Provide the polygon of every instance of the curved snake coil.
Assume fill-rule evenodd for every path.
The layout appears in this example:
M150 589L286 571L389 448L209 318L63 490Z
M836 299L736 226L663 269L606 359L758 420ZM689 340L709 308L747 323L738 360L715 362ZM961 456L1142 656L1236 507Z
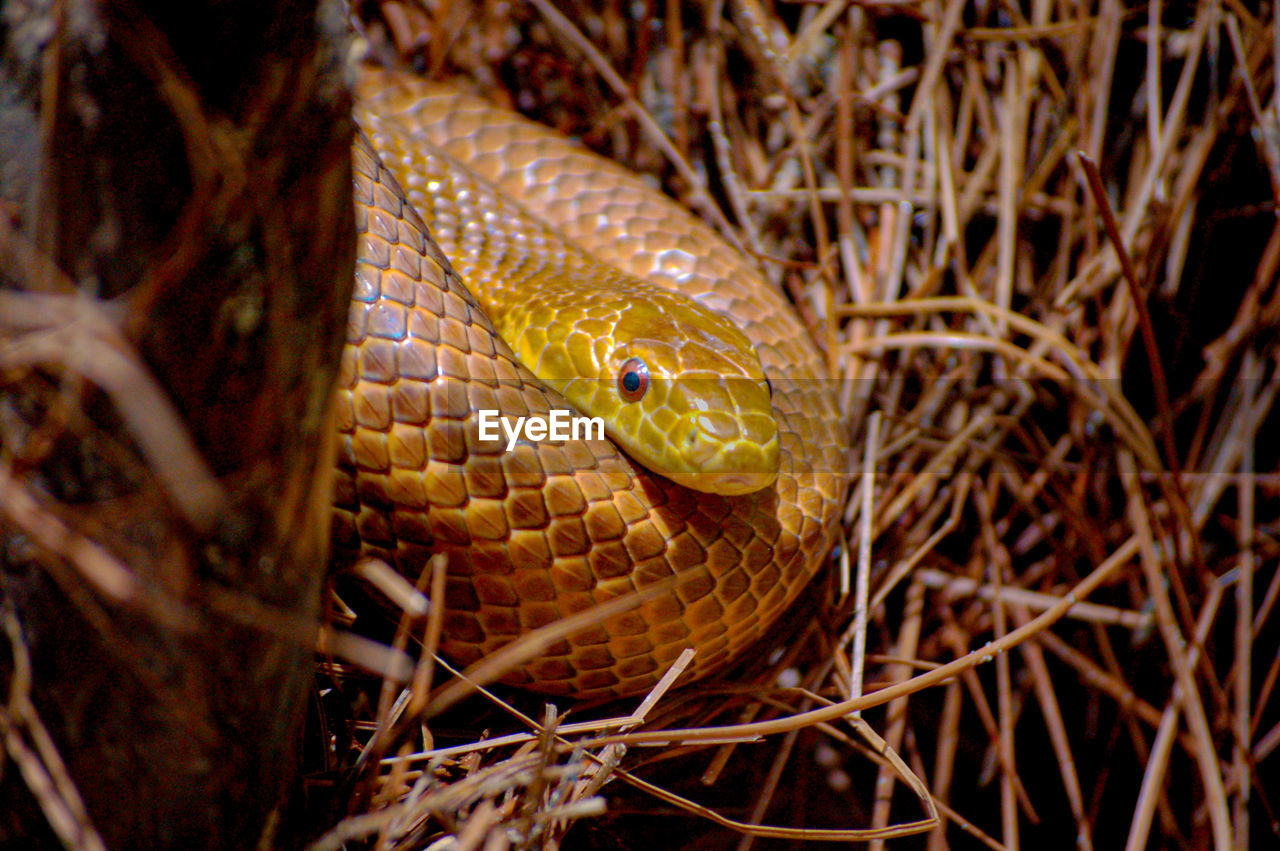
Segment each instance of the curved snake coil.
M669 592L559 642L545 655L506 677L516 685L582 697L621 695L650 687L686 646L697 650L689 678L719 670L771 626L823 564L837 535L845 480L847 441L822 358L783 295L701 222L631 174L547 130L474 99L396 72L365 70L359 81L357 119L379 154L362 141L354 151L357 220L362 236L338 404L341 439L334 535L337 548L383 558L414 578L434 551L448 553L447 612L442 652L466 665L523 633L660 581L672 582ZM686 295L735 322L754 346L771 388L780 449L778 479L758 492L731 497L688 490L635 464L609 440L507 444L479 439L478 411L496 409L511 417L541 415L568 405L519 363L445 258L453 255L477 288L496 283L523 299L521 269L560 262L562 252L577 251ZM521 247L514 260L467 244L467 223L481 222L491 241ZM516 202L485 206L507 196Z

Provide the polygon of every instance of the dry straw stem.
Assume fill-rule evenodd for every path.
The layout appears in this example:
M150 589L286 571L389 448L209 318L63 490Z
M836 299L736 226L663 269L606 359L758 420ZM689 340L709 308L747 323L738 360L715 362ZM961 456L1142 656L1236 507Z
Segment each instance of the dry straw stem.
M761 262L826 349L855 445L842 563L850 570L797 635L755 655L771 658L723 680L667 693L637 729L620 730L637 716L605 718L607 734L562 723L559 741L540 737L538 723L488 742L396 752L379 763L383 778L486 748L482 763L495 768L521 744L539 740L560 760L614 746L612 777L744 837L878 840L925 827L918 811L940 818L930 849L976 840L997 849L1073 836L1080 847L1156 844L1235 848L1271 839L1275 808L1263 779L1280 739L1273 697L1280 675L1272 636L1280 592L1276 454L1262 441L1280 384L1274 325L1280 320L1280 227L1273 219L1280 164L1273 11L1263 18L1236 1L1133 11L1121 3L812 2L598 3L552 0L475 6L387 1L385 30L410 60L513 104L658 180ZM710 742L722 748L686 775L714 780L746 817L690 802L708 793L659 768ZM653 817L626 819L626 807L652 804L598 783L590 790L611 799L608 828L642 838ZM470 822L432 835L499 832L511 815L477 806ZM468 688L411 690L428 715ZM672 821L681 842L705 840L708 828ZM1224 251L1213 229L1225 222L1240 234ZM741 743L780 737L766 758ZM817 761L818 742L837 751L835 766Z
M227 504L226 490L205 464L180 416L134 347L124 337L111 304L75 293L61 294L70 286L63 275L21 237L0 224L0 255L18 263L22 281L35 282L56 292L0 291L0 370L13 375L32 375L42 367L62 373L60 427L83 428L79 411L85 386L105 392L146 462L145 470L175 511L193 529L205 531ZM143 577L108 546L79 527L73 512L58 510L14 473L17 466L33 465L47 450L38 429L16 453L0 452L0 517L51 556L43 560L44 568L71 594L79 597L85 587L96 593L106 605L123 604L143 613L158 626L189 634L209 629L207 614L182 598L194 581L180 559L158 559L154 566L159 575ZM213 612L297 643L310 644L313 624L242 594L210 587L205 603ZM380 652L355 635L339 639L369 665ZM91 602L105 635L111 632L103 606ZM129 450L116 446L123 459Z
M100 388L119 402L119 410L128 431L146 457L151 471L183 518L198 530L206 531L227 500L221 486L207 468L176 410L131 345L126 341L109 307L101 302L76 294L0 291L0 369L12 372L55 366L63 367L69 374ZM0 226L0 247L24 242L19 236ZM38 280L44 271L45 263L18 273L27 280ZM10 259L27 253L0 248L0 258Z
M18 769L53 831L66 847L75 851L105 851L106 846L85 809L83 801L55 743L41 720L31 694L33 679L30 659L20 626L11 610L6 608L0 612L4 631L13 655L14 668L4 706L0 707L0 734L8 757Z

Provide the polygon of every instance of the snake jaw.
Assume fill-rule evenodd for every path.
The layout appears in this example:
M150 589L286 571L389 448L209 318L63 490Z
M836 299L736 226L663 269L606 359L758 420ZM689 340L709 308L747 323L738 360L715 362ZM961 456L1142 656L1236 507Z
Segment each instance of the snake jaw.
M703 376L683 378L676 387L674 405L685 410L682 453L687 469L667 475L675 482L698 491L726 495L742 495L766 488L776 480L780 465L777 426L772 410L768 384L763 379Z

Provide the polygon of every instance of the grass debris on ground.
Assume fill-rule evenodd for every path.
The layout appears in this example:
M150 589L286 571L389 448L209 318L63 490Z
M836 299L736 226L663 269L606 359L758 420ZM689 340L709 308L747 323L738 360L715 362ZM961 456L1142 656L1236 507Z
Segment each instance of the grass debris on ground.
M882 839L925 830L909 847L1183 847L1255 847L1277 842L1277 599L1280 595L1277 426L1280 139L1274 20L1233 1L1196 4L884 2L624 2L428 3L388 0L361 10L371 54L461 82L565 132L657 181L752 255L791 296L838 376L856 456L840 562L814 586L805 615L746 667L688 689L657 694L650 707L576 707L566 719L531 696L471 697L461 710L447 684L429 692L425 671L403 692L327 659L319 666L339 764L311 778L314 823L351 813L313 847L421 848L452 834L460 847L645 847L657 830L667 847L788 847L795 840ZM431 629L408 618L397 647Z

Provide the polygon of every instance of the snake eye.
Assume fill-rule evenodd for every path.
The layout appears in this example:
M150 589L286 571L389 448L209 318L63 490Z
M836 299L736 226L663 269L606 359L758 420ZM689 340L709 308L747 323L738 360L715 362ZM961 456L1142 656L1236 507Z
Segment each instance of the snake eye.
M646 392L649 386L649 373L647 365L641 360L637 358L632 358L623 363L618 379L618 386L619 392L624 401L631 402L640 400Z

